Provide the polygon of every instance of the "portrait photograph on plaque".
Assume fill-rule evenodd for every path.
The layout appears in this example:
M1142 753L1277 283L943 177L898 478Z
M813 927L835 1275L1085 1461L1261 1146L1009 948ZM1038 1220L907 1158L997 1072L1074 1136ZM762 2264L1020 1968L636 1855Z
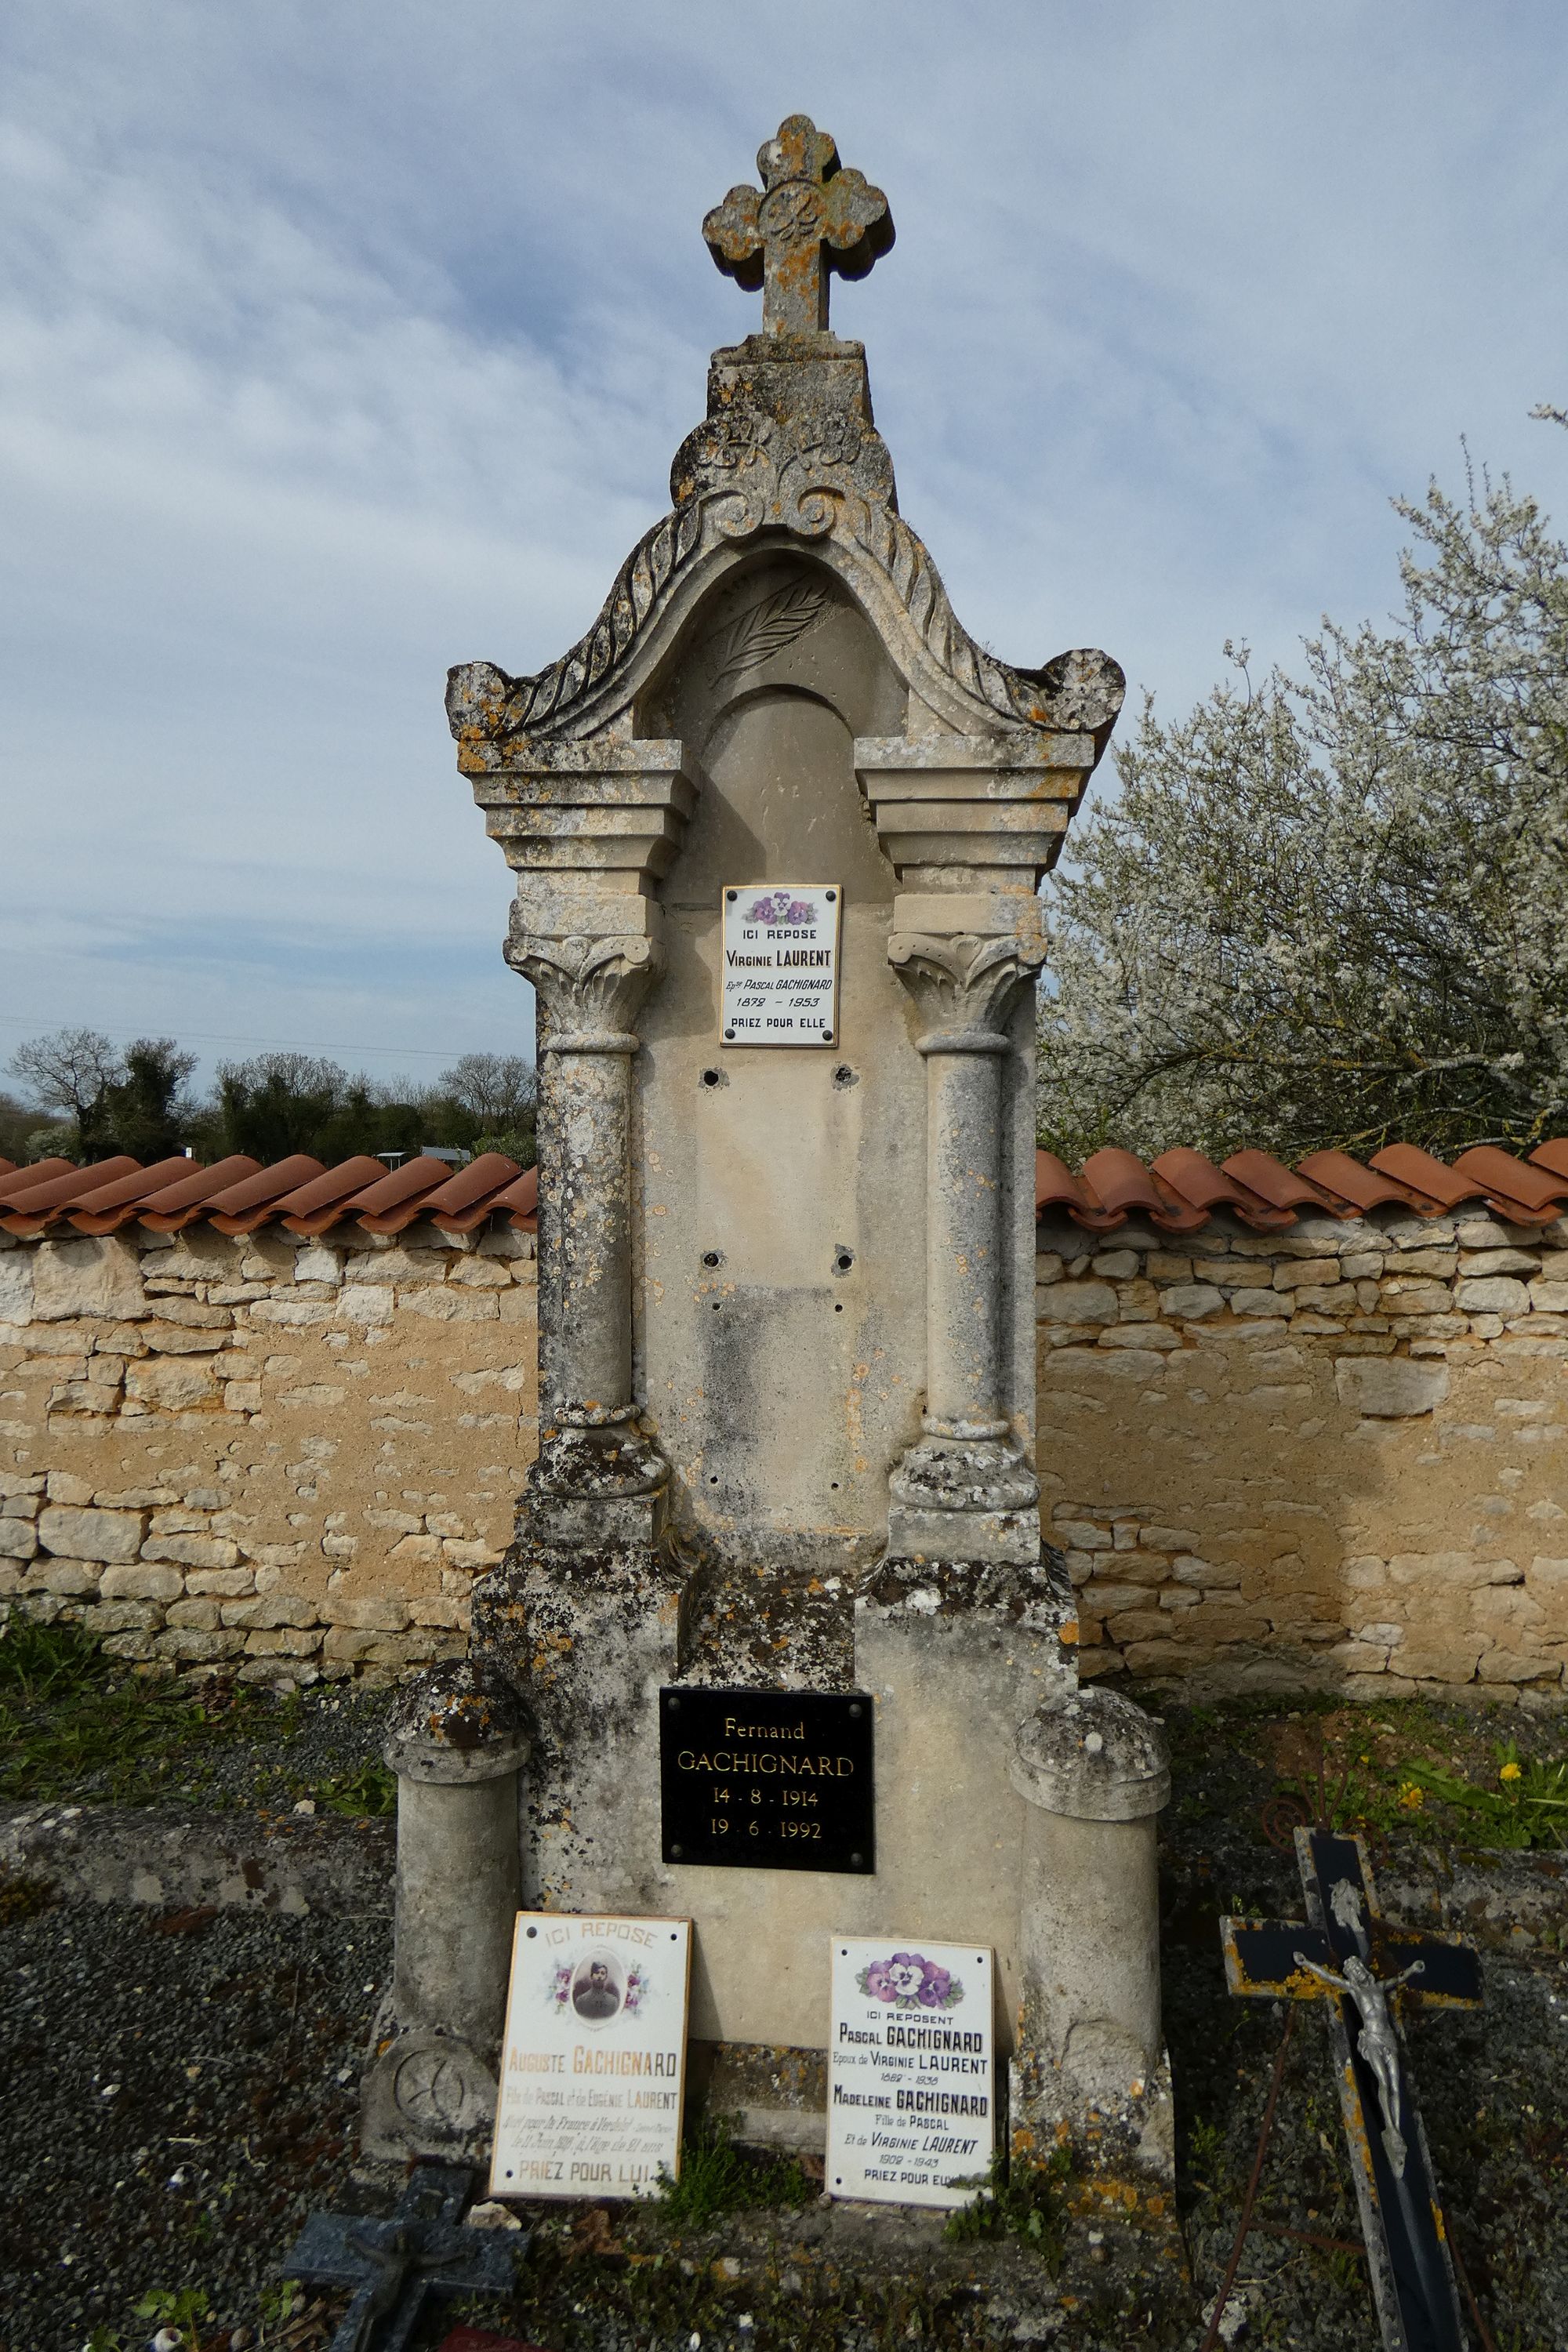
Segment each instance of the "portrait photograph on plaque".
M837 995L842 887L832 884L764 883L727 887L722 894L723 950L721 1027L722 1044L757 1045L832 1045L837 1038Z
M660 1690L661 1849L666 1863L869 1874L875 1870L873 1701L868 1694L789 1692L684 1685Z
M984 2183L995 2147L993 1951L985 1948L933 1943L910 1936L833 1940L826 2186L833 2197L950 2208L971 2202Z
M492 2195L539 2198L642 2198L657 2193L661 2175L678 2176L687 2043L690 1923L683 1919L522 1912L516 1921L490 2175Z

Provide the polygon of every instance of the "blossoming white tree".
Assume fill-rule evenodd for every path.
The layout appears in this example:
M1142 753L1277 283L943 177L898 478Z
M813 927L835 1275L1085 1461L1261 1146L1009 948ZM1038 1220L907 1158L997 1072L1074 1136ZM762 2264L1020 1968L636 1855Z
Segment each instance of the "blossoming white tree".
M1041 1009L1040 1140L1073 1160L1108 1140L1148 1153L1188 1142L1219 1157L1248 1142L1291 1157L1329 1144L1368 1152L1396 1135L1441 1152L1486 1139L1524 1145L1568 1127L1568 554L1531 498L1482 477L1457 504L1433 484L1423 505L1397 502L1415 538L1402 560L1404 612L1388 631L1329 625L1305 648L1305 677L1249 677L1246 649L1225 648L1237 673L1179 723L1164 724L1146 704L1133 743L1119 755L1121 794L1090 814L1050 893L1053 954Z

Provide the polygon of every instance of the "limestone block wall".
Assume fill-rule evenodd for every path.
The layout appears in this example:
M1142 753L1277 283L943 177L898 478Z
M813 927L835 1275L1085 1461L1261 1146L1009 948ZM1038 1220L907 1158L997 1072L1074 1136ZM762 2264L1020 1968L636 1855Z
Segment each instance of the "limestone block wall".
M0 1605L80 1620L119 1657L268 1682L362 1675L381 1681L465 1646L470 1583L510 1540L513 1500L536 1443L534 1239L498 1219L496 1228L459 1237L426 1223L384 1240L359 1230L304 1243L277 1229L230 1238L202 1223L171 1235L132 1225L116 1236L22 1240L0 1233Z
M1568 1223L1519 1228L1477 1210L1428 1219L1386 1210L1346 1222L1313 1215L1279 1235L1251 1233L1223 1213L1180 1241L1132 1222L1101 1244L1063 1217L1042 1222L1037 1271L1040 1462L1047 1530L1066 1552L1079 1599L1082 1671L1177 1678L1195 1693L1274 1686L1562 1701L1568 1655ZM304 1242L274 1228L231 1239L199 1223L178 1233L0 1240L0 1606L79 1618L128 1660L269 1681L395 1675L463 1646L472 1579L500 1556L536 1436L534 1240L502 1218L468 1236L423 1223L385 1239L358 1229Z
M1365 1697L1407 1694L1559 1702L1568 1654L1568 1220L1526 1229L1466 1209L1430 1220L1384 1209L1351 1222L1313 1215L1282 1235L1250 1233L1225 1214L1180 1241L1131 1224L1098 1246L1066 1219L1042 1223L1037 1275L1040 1461L1047 1525L1066 1552L1079 1602L1082 1671L1178 1678L1194 1692L1324 1685Z

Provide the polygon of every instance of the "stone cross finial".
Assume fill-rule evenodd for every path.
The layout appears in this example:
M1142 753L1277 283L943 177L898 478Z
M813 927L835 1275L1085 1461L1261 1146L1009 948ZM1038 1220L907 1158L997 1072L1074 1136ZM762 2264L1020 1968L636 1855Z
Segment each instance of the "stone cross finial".
M894 242L894 226L886 197L857 171L842 169L834 141L803 115L794 115L757 152L763 189L739 184L704 218L703 235L718 268L747 290L763 289L763 332L783 336L817 333L828 325L828 281L830 271L850 278L864 276Z

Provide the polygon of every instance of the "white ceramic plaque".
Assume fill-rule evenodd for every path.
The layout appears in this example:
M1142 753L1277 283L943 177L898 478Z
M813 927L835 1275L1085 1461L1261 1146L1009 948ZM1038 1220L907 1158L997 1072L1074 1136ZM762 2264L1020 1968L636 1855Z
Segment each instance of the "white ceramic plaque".
M833 2196L944 2208L970 2203L991 2162L994 2143L992 1951L897 1937L877 1940L838 1937L833 1942L826 2184Z
M677 1919L522 1913L515 1931L490 2177L492 2195L537 2198L632 2198L656 2192L660 2170L678 2174L687 2031L689 1922Z
M724 888L722 895L723 959L721 1033L722 1044L741 1045L833 1045L837 1034L837 1003L841 887L828 884L760 883Z

